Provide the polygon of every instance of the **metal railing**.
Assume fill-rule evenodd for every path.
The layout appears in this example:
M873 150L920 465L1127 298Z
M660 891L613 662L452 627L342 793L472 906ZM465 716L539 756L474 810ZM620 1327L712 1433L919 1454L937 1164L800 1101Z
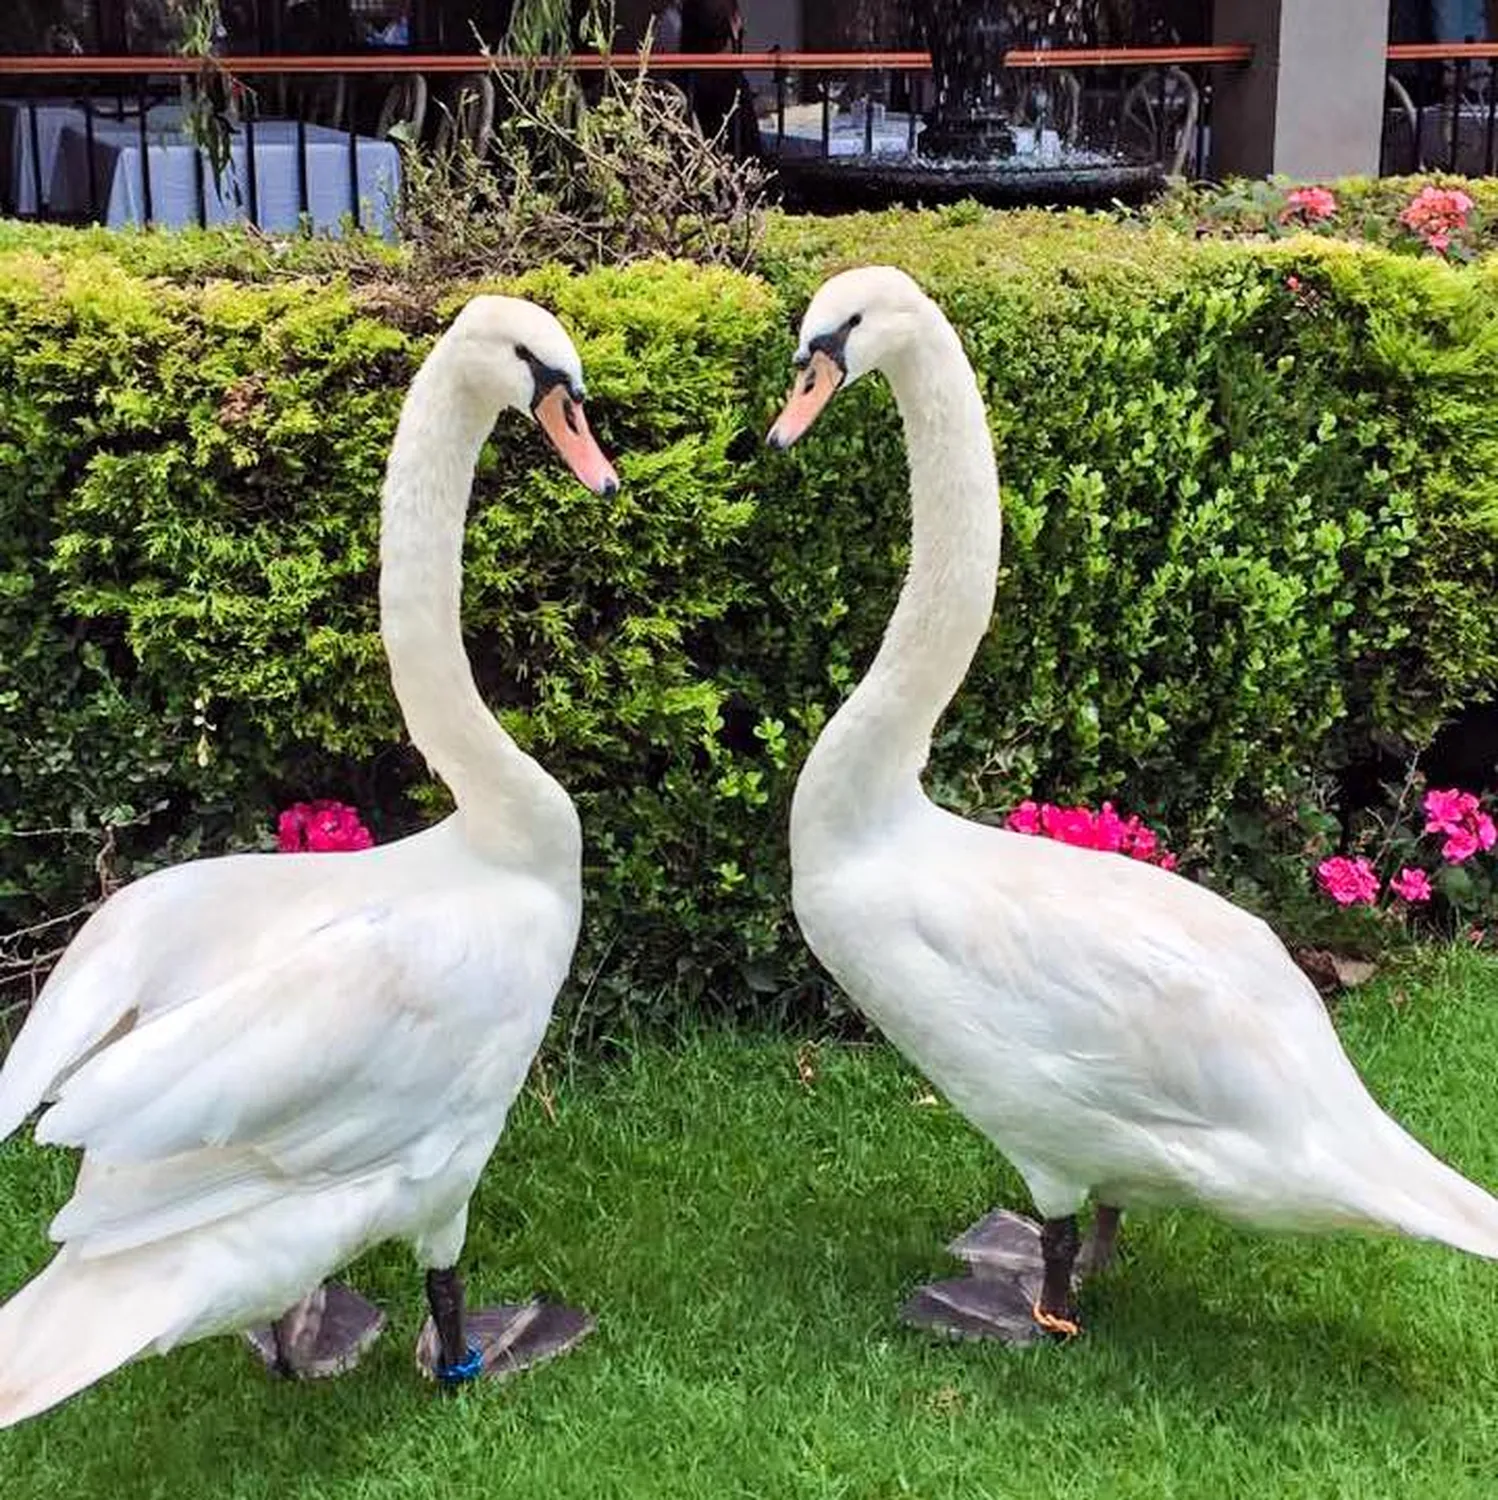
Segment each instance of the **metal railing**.
M397 160L386 136L398 119L416 136L435 127L472 130L481 148L494 113L492 70L652 71L679 81L690 96L700 80L726 72L744 76L763 103L761 140L772 159L797 150L829 155L855 113L870 153L892 103L911 147L932 91L930 57L922 51L788 52L777 50L712 54L580 54L559 58L378 52L345 55L103 56L0 56L0 207L23 216L117 222L203 223L230 215L277 228L283 219L327 218L335 175L341 180L342 209L359 226L371 220L371 162ZM1248 47L1084 48L1010 51L1003 67L1032 71L1039 82L1030 92L1035 129L1160 163L1165 170L1202 172L1208 151L1212 70L1250 61ZM173 97L192 78L234 97L235 204L222 199L209 164L183 133ZM817 119L811 130L792 116L809 105ZM427 110L427 95L445 91L444 108ZM862 114L838 107L862 100Z
M1492 175L1498 171L1498 43L1398 44L1389 46L1385 107L1380 148L1380 171L1385 176L1439 169L1468 176Z

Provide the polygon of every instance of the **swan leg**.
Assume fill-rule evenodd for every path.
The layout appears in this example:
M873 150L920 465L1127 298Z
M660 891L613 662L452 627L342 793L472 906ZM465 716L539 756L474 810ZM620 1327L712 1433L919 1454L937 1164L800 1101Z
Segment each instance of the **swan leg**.
M271 1374L285 1378L307 1379L331 1377L352 1370L383 1329L385 1318L378 1308L342 1284L329 1281L301 1300L272 1324L246 1331L245 1335Z
M1044 1272L1041 1291L1034 1304L1034 1321L1048 1333L1064 1338L1074 1337L1081 1332L1080 1316L1076 1305L1074 1275L1081 1246L1081 1240L1075 1215L1046 1219L1039 1230Z
M1107 1270L1111 1265L1117 1252L1117 1239L1121 1221L1121 1212L1117 1207L1099 1203L1096 1209L1092 1226L1078 1260L1078 1276L1083 1280Z
M430 1314L417 1341L416 1360L419 1371L451 1387L480 1377L503 1378L570 1350L593 1330L595 1320L586 1312L537 1299L525 1304L504 1304L476 1310L466 1309L462 1280L454 1268L428 1270L426 1284Z

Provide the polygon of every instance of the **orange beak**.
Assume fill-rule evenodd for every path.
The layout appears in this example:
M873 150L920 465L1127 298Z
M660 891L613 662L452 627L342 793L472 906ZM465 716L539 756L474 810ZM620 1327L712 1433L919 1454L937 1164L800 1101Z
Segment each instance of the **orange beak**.
M609 495L617 491L619 483L615 470L599 448L589 429L582 406L560 381L550 388L534 408L534 414L560 456L580 482L596 494Z
M845 372L832 357L821 350L817 350L798 374L782 411L767 435L766 441L770 446L781 449L788 448L808 430L845 378Z

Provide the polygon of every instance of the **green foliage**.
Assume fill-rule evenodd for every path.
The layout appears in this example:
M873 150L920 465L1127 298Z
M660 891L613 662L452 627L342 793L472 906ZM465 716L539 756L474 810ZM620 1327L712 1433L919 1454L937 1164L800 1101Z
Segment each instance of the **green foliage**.
M794 325L814 284L843 264L891 260L916 273L961 329L989 399L1007 505L1005 563L995 624L932 756L933 793L963 811L993 816L1025 795L1117 803L1169 828L1173 847L1201 846L1231 808L1264 805L1370 745L1418 748L1456 707L1491 697L1498 674L1498 624L1491 606L1498 518L1498 266L1457 267L1309 237L1270 244L1194 243L1162 226L1053 214L994 215L966 206L938 214L771 221L758 277L656 261L580 274L553 267L505 284L551 305L577 337L588 372L593 423L625 482L608 502L580 492L520 418L506 418L478 476L468 540L465 615L476 673L489 701L577 796L587 835L587 927L567 1022L581 1035L712 1006L779 1015L822 993L788 917L784 824L790 789L809 742L869 660L899 584L908 522L901 434L886 390L872 380L845 394L789 456L759 442L787 383ZM474 286L432 285L384 250L268 252L225 237L78 236L0 231L0 775L0 803L11 828L83 831L0 843L8 925L65 909L95 889L99 829L113 828L112 868L124 876L199 844L206 853L260 837L282 802L328 794L356 803L380 838L397 836L444 805L402 738L379 647L375 613L376 503L385 452L404 387L433 335Z

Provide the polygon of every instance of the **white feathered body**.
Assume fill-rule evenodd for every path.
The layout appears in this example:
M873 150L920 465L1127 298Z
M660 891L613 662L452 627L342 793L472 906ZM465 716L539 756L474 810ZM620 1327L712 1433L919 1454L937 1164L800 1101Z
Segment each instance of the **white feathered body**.
M581 892L500 868L470 852L456 817L399 843L357 853L226 857L165 870L120 891L92 918L52 977L0 1074L0 1131L8 1132L42 1097L57 1098L38 1124L37 1139L85 1149L76 1192L52 1225L64 1247L48 1272L19 1295L42 1294L60 1268L87 1261L100 1288L121 1277L140 1295L167 1292L172 1312L150 1339L156 1349L274 1319L354 1256L385 1239L408 1240L428 1264L461 1247L466 1205L539 1045L578 937Z
M1377 1107L1344 1054L1318 995L1267 926L1200 885L1132 859L968 822L932 805L916 792L894 824L862 846L797 864L794 908L810 947L866 1014L1022 1172L1043 1214L1073 1213L1088 1195L1121 1208L1196 1202L1246 1224L1307 1230L1377 1226L1443 1238L1483 1254L1498 1251L1492 1228L1479 1229L1493 1200L1429 1155Z

